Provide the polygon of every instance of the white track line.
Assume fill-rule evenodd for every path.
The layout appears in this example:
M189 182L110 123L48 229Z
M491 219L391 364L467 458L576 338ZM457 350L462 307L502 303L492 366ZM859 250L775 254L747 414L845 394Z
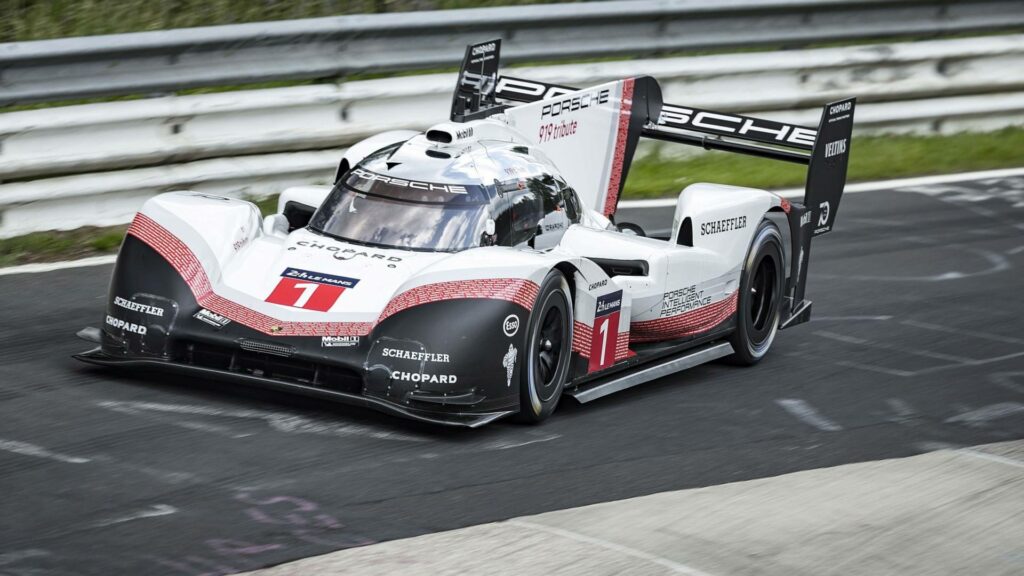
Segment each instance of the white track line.
M169 515L177 513L178 509L173 506L165 504L157 504L145 509L118 517L97 521L92 525L96 527L104 527L140 519Z
M527 521L514 519L506 522L510 524L533 530L545 532L572 540L597 546L662 566L680 574L691 576L711 576L707 573L659 556L602 539L588 536L572 531Z
M556 440L562 437L559 433L538 438L523 440L524 441L504 440L497 440L485 446L484 450L502 450L520 447L528 445Z
M223 409L211 406L161 403L153 402L104 400L96 403L99 407L126 414L147 414L151 413L192 416L203 416L240 419L249 419L262 421L278 432L292 434L308 434L343 437L353 436L389 440L417 442L428 441L425 436L396 432L381 427L353 424L340 424L332 421L310 418L291 413L252 409Z
M959 453L974 457L996 462L1015 467L1024 468L1024 462L1018 460L967 448L957 450Z
M54 452L40 446L24 442L4 439L0 439L0 450L27 456L49 459L66 463L78 464L90 462L90 459L66 455Z
M798 419L806 424L823 431L830 432L842 431L843 427L825 417L806 401L799 399L777 399L776 403L785 410Z
M1024 411L1024 404L1016 402L1003 402L985 406L981 408L960 414L946 419L945 423L963 423L967 425L984 425L991 421L1018 414Z
M874 191L915 186L923 186L961 182L1024 176L1024 168L1013 168L944 175L928 176L849 184L845 186L845 193L853 193ZM619 202L618 208L655 208L676 206L676 198L662 198L645 200L624 200ZM804 188L791 188L773 191L778 195L788 198L801 197L804 193Z

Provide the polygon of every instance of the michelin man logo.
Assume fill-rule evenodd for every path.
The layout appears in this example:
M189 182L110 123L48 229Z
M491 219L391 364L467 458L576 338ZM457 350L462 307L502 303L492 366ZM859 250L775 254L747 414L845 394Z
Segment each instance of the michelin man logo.
M515 363L517 356L517 350L511 343L509 348L502 361L502 365L506 370L507 386L510 387Z
M828 222L830 210L830 206L829 202L822 202L819 206L819 219L818 226L824 226Z

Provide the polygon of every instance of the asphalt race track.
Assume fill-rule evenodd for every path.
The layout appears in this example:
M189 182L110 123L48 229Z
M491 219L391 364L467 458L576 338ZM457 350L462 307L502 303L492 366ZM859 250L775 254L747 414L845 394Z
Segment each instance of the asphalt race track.
M749 370L714 363L582 406L566 400L551 420L538 428L500 422L480 430L452 430L414 424L372 412L206 381L120 374L78 364L69 355L89 347L73 333L102 319L109 265L0 277L0 573L32 576L112 573L206 575L237 572L343 548L575 506L685 488L712 485L846 463L912 455L940 448L1024 438L1024 178L846 195L835 232L814 243L808 294L815 302L812 322L781 333L768 359ZM651 226L663 208L631 217Z

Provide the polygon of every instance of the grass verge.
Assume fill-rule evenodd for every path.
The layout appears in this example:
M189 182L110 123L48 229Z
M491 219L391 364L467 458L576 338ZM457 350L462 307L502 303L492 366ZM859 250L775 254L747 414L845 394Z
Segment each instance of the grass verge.
M963 133L951 136L861 136L853 138L848 175L848 182L882 180L905 177L953 173L1000 168L1024 166L1024 128L1013 127L986 133ZM688 185L697 182L710 182L772 189L803 185L807 169L801 165L721 152L715 152L682 159L667 158L654 154L636 160L629 171L624 198L648 198L672 196Z
M55 231L39 232L11 238L0 239L0 266L79 259L90 256L115 253L119 247L127 226L114 226L112 227L85 227L69 231Z
M856 137L852 146L848 182L865 181L1024 166L1024 128L1008 128L991 133L965 133L952 136L878 136ZM804 185L805 168L798 165L721 152L678 158L651 154L634 162L628 177L624 198L633 199L673 196L688 185L697 182L711 182L771 189ZM0 266L39 262L67 260L116 252L127 226L103 227L90 227L64 232L42 232L0 240ZM275 197L256 201L263 213L269 213L277 207Z
M0 42L25 41L64 37L135 32L166 29L333 16L352 14L467 8L561 2L574 0L286 0L167 0L156 2L149 0L0 0L4 18L0 19Z

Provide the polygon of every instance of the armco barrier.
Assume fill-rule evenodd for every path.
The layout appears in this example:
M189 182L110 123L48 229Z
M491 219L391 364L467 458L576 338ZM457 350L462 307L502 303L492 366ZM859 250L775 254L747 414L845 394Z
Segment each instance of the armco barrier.
M348 16L0 44L0 104L124 94L151 94L201 86L217 86L277 80L339 78L354 72L419 69L450 65L460 59L464 45L495 37L503 38L503 57L507 62L616 55L649 56L678 50L776 45L791 47L813 42L874 38L925 37L957 32L1010 30L1024 25L1024 1L1008 0L635 0Z
M89 172L247 154L303 150L345 145L384 129L426 126L445 118L455 80L452 73L334 84L97 104L0 114L0 181L61 174ZM667 101L732 111L781 111L817 106L826 101L855 93L861 103L918 100L927 108L927 99L963 95L1008 94L1024 90L1024 34L963 39L808 50L722 55L513 69L515 75L580 87L641 73L659 78ZM915 114L915 106L907 106L907 114Z
M146 197L165 190L192 188L233 195L265 195L288 185L329 180L343 147L367 135L387 129L427 126L446 117L455 76L451 74L431 75L324 85L75 106L0 115L0 238L40 230L125 222ZM816 123L820 102L852 94L859 97L857 128L859 132L951 133L1024 124L1024 34L963 39L794 51L739 54L515 69L515 75L580 86L631 75L649 74L661 80L667 101L717 109L751 112L807 124Z

